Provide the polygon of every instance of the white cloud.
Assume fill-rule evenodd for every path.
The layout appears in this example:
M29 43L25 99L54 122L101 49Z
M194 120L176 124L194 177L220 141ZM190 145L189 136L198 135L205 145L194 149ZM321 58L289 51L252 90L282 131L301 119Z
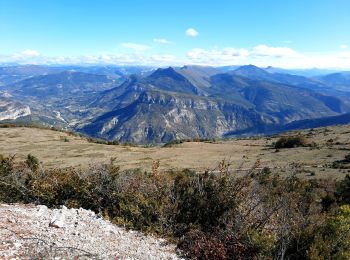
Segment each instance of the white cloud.
M199 32L193 28L188 28L185 32L186 35L190 37L197 37L199 34Z
M164 54L162 55L151 55L150 57L152 61L159 62L170 62L170 63L176 60L176 57L174 55L168 54Z
M240 60L244 60L249 54L249 52L245 49L226 48L220 49L206 49L194 48L187 53L187 56L192 62L205 64L209 65L210 64L229 64L233 62L236 62Z
M40 53L38 51L30 49L26 49L26 50L13 54L12 57L15 60L23 60L28 59L35 58L40 56Z
M298 53L294 56L282 57L277 58L275 57L265 57L259 56L249 58L250 63L254 64L258 66L270 66L286 68L320 68L343 69L350 69L350 51L346 52L339 52L317 53Z
M40 53L38 51L30 49L27 49L19 53L22 55L28 57L36 57L40 55Z
M289 57L294 56L298 53L292 49L287 47L272 47L265 45L259 45L255 47L254 47L252 51L252 55L254 56L273 57L279 58L284 57Z
M344 51L340 53L339 53L338 57L342 59L350 59L350 51Z
M155 66L182 66L185 64L184 60L180 60L179 58L174 55L170 54L154 54L156 55L152 55L149 57L145 57L145 64Z
M226 48L205 49L195 48L191 50L186 54L190 61L197 63L210 64L219 64L223 65L228 64L237 64L261 61L262 60L269 61L278 58L278 59L292 57L297 57L298 53L294 50L290 48L284 47L273 47L265 45L259 45L250 50L246 49Z
M139 52L133 53L124 53L114 54L108 53L97 55L66 56L40 56L32 58L23 58L19 59L13 55L0 55L0 63L10 63L14 62L20 64L35 64L54 65L58 64L63 65L79 65L86 64L95 65L99 64L114 65L147 65L151 66L168 65L182 65L185 63L179 61L176 56L169 54L162 54L146 55Z
M245 49L225 48L205 49L195 48L187 52L188 63L219 66L222 65L234 65L253 64L262 67L270 66L286 68L315 68L350 69L350 51L333 52L323 53L301 53L286 47L273 47L265 45L259 45L251 49Z
M144 51L150 49L150 47L146 45L134 43L128 42L124 43L121 43L121 46L124 48L133 49L131 50L138 51Z
M166 39L162 38L157 38L153 39L154 42L162 44L172 44L172 42Z
M26 50L12 54L0 54L0 63L37 64L64 64L68 65L93 64L141 65L166 66L192 64L217 66L228 65L237 65L252 64L262 67L270 66L286 68L311 68L315 67L322 68L345 69L350 70L350 50L346 49L330 52L314 53L316 52L306 53L301 53L286 47L275 47L264 45L259 45L250 49L229 47L225 48L211 48L207 49L201 48L194 48L190 50L182 56L176 56L170 53L160 53L154 52L150 53L139 51L146 49L137 45L136 50L134 44L126 43L125 47L133 51L124 50L119 53L104 53L96 55L66 56L49 56L43 55L34 50Z
M343 44L338 47L341 49L348 49L349 46L347 44Z

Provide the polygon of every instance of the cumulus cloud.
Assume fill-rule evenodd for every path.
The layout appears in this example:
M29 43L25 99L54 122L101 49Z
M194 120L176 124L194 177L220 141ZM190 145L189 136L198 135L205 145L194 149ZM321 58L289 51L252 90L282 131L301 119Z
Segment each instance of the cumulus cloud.
M282 65L286 67L303 68L310 68L314 67L323 68L349 69L350 69L350 51L344 51L342 52L316 53L301 54L296 58L292 58L283 60Z
M11 54L6 55L2 54L0 54L0 62L6 63L8 62L13 63L11 62L24 63L31 63L35 64L38 61L42 59L41 55L38 51L31 49L27 49L22 51Z
M256 46L250 49L229 47L225 48L194 48L183 54L183 56L176 56L170 53L158 53L154 51L151 53L140 51L149 48L140 47L137 43L135 49L135 44L125 43L124 47L133 50L116 53L104 53L97 55L65 56L46 56L34 50L26 50L12 54L0 54L0 63L36 64L57 64L68 65L91 64L101 64L134 65L166 66L192 64L217 66L228 65L236 65L253 64L262 67L270 66L286 68L309 68L316 67L321 68L350 69L350 49L338 49L338 51L317 53L301 53L290 48L261 45Z
M338 54L338 56L339 58L344 59L349 59L350 61L350 51L344 51Z
M16 53L12 55L12 59L17 60L23 60L28 59L35 58L40 56L40 53L38 51L30 49L26 49L26 50L19 52Z
M220 49L209 49L194 48L187 53L187 57L192 61L196 63L211 64L229 64L246 58L249 54L249 52L245 49L226 48Z
M171 44L172 42L166 39L162 38L157 38L153 39L154 42L162 44Z
M184 65L183 61L179 61L176 56L169 54L161 54L147 55L143 53L137 52L132 53L106 53L98 55L91 55L69 56L44 56L42 55L35 57L20 58L15 55L0 55L0 63L12 63L14 62L20 64L31 64L56 65L81 65L85 64L96 65L100 64L111 65L147 65L151 66L168 65Z
M107 64L130 65L148 65L152 66L165 65L182 65L182 63L178 61L177 57L173 55L169 54L159 54L147 55L138 53L124 54L107 54L96 56L89 57L90 63L99 64ZM85 57L81 57L81 62L87 59L86 55Z
M19 53L20 55L28 57L36 57L40 55L40 53L38 51L30 49L27 49Z
M189 28L185 31L185 35L187 35L189 37L197 37L199 34L199 32L193 28Z
M151 55L150 57L152 61L159 62L169 62L171 63L175 61L176 59L177 58L173 55L169 54L165 54L161 55Z
M205 49L195 48L187 52L187 58L192 62L196 63L200 63L210 65L237 65L250 63L255 64L260 64L265 63L268 65L276 60L293 58L300 57L299 53L292 49L287 47L275 47L264 45L258 45L251 49L238 48L223 48Z
M126 42L125 43L121 43L121 47L131 49L135 51L144 51L149 49L151 48L147 45L140 44L136 43Z
M292 49L287 47L273 47L265 45L259 45L255 47L254 47L251 53L254 56L273 57L279 58L284 57L288 57L295 56L297 52Z
M342 49L348 49L349 46L347 44L343 44L339 46L341 50Z

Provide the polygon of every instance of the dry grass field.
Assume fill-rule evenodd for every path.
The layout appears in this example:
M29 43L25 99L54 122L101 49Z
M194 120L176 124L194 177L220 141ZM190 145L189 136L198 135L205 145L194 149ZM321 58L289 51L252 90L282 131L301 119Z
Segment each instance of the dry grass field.
M313 147L304 147L280 149L276 151L273 147L273 143L277 141L280 136L238 139L227 141L219 141L214 143L200 142L187 142L169 147L135 147L119 145L107 145L88 142L85 138L71 135L66 133L44 129L19 127L13 128L0 128L0 154L7 155L15 155L16 160L22 160L29 154L36 156L42 163L44 167L68 167L72 166L87 167L92 164L110 161L114 157L122 169L139 168L146 170L151 170L153 161L159 160L161 169L172 170L188 168L201 171L215 169L220 161L225 160L231 164L230 168L232 173L239 174L244 172L254 166L261 167L268 167L274 172L278 172L282 174L288 174L294 169L293 165L297 165L297 174L307 178L341 178L350 171L346 169L335 169L330 166L335 161L344 159L344 156L350 153L350 125L290 132L283 135L293 135L300 134L306 137L309 143L314 143Z

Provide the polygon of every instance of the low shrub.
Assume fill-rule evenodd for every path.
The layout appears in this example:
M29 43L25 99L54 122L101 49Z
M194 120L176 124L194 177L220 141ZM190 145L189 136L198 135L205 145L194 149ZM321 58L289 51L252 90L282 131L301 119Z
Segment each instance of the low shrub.
M350 154L347 154L344 158L344 162L349 163L350 163Z
M288 136L286 137L282 137L279 139L277 141L274 146L276 149L285 148L289 148L302 147L309 146L309 145L306 138L302 136Z
M163 147L171 147L175 145L180 144L187 142L198 142L211 143L215 143L216 141L216 139L215 138L209 139L211 138L194 138L192 139L176 139L171 141L164 144Z
M338 160L333 162L331 166L332 168L339 169L350 169L350 154L349 154L345 155L345 156L343 160Z
M338 200L341 204L350 204L350 175L348 174L347 174L344 179L338 182L336 189L336 196Z
M338 213L334 216L331 217L316 229L316 232L312 238L309 249L307 255L309 259L350 259L350 205L344 205L339 208Z
M185 257L196 259L304 259L311 257L330 259L348 255L350 250L346 241L349 235L345 231L348 213L347 208L338 208L338 204L345 205L350 202L349 193L350 176L336 185L330 181L302 180L293 175L287 178L278 177L267 168L248 173L242 177L236 177L224 169L218 173L211 172L199 173L191 170L164 172L159 171L159 161L154 162L153 172L144 172L136 170L121 171L112 159L108 164L96 165L84 170L74 168L60 169L46 169L38 167L38 160L29 154L25 162L15 163L13 157L0 157L0 201L8 203L18 202L44 204L51 207L57 207L61 205L90 209L119 225L168 237L177 242ZM336 251L322 251L322 244L334 246ZM336 193L332 192L332 186L336 186ZM342 240L341 245L333 241Z
M39 161L36 157L31 155L32 154L28 154L27 157L26 161L25 162L30 169L34 172L38 170L39 166Z
M163 145L163 147L171 147L175 145L184 143L186 141L182 140L178 140L177 139L173 140Z

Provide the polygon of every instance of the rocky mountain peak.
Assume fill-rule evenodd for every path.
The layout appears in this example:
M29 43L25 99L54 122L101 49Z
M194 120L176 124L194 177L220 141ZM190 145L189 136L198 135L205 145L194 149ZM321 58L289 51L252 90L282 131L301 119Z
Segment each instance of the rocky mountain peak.
M186 78L177 72L175 70L173 67L170 67L166 68L160 68L158 69L149 76L149 78L155 79L162 78L170 78L174 80L178 80L182 81L186 80Z

